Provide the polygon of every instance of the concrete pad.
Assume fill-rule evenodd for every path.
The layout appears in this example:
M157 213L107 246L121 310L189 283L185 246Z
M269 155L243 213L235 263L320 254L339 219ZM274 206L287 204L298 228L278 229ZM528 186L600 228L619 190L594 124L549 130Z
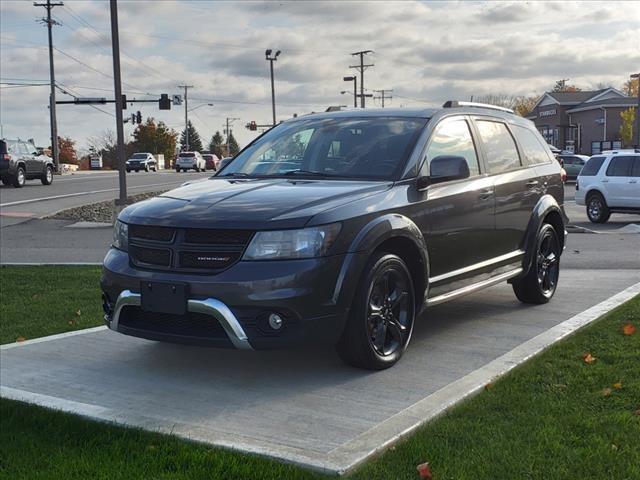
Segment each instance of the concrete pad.
M92 418L145 428L229 448L265 455L328 472L344 473L536 353L640 292L640 270L562 270L560 287L552 303L540 306L526 306L518 303L508 285L500 285L468 297L429 309L417 325L412 342L403 360L390 370L372 373L344 366L331 351L316 350L249 352L170 345L128 337L100 328L0 347L0 395L79 414Z

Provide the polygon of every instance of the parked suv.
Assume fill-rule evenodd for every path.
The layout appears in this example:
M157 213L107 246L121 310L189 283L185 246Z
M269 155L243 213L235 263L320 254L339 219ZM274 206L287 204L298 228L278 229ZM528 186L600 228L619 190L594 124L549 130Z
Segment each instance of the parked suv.
M594 223L606 223L610 217L611 213L640 213L640 150L621 150L619 151L611 151L591 157L581 171L576 181L576 190L575 199L577 204L586 206L586 212L590 221Z
M0 142L0 179L4 185L12 185L17 188L23 187L27 179L40 179L43 185L50 185L53 181L54 164L50 157L38 153L37 149L33 144L19 140L12 140L2 139Z
M507 280L522 303L548 303L556 289L565 240L563 196L560 168L532 122L502 109L448 101L441 110L369 109L307 115L281 123L252 142L214 177L187 185L123 209L115 225L113 245L105 257L101 282L106 322L110 329L138 337L175 342L253 349L273 348L308 341L332 342L345 362L368 369L384 369L396 363L408 346L417 316L423 309Z
M129 172L132 170L136 172L143 170L149 172L150 170L157 171L157 163L155 157L150 153L134 153L131 158L126 161L126 171Z
M206 162L200 153L201 152L180 152L176 160L175 165L176 172L185 171L192 169L197 172L201 171L205 171L206 167Z

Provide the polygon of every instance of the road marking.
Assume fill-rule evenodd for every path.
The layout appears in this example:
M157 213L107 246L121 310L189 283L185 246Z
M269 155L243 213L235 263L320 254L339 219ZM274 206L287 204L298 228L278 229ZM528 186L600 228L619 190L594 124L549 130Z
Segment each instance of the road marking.
M77 196L81 196L115 191L119 191L119 188L111 188L109 189L96 190L92 191L78 192L53 196L30 199L0 204L0 207L5 207L52 200ZM150 184L137 186L128 187L129 190L158 186L164 186L175 185L183 182L182 179L181 181L165 183Z
M0 216L6 217L17 218L29 218L35 216L35 214L34 213L24 212L12 212L0 211Z

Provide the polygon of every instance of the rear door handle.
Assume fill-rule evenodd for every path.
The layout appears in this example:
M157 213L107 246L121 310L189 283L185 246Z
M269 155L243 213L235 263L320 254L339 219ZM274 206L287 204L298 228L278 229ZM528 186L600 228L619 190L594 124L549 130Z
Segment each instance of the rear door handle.
M606 179L602 179L602 183L608 183L609 181L609 180L605 178Z
M631 183L636 183L639 181L635 179L632 179L628 182Z

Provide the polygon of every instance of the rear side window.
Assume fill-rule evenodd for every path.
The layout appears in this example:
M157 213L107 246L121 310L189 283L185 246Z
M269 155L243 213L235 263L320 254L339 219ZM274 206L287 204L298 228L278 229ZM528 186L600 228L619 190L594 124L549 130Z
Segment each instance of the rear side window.
M594 156L596 157L591 157L581 171L579 176L595 176L599 171L606 157L598 156Z
M549 156L538 133L521 126L515 125L511 128L521 146L523 155L523 163L526 165L534 165L548 163L552 160ZM568 161L565 158L565 163Z
M606 175L612 177L619 176L626 177L631 175L631 170L633 163L634 157L630 156L617 156L612 158L606 171Z
M505 124L500 122L488 121L481 120L476 122L480 136L484 145L485 152L487 157L489 172L494 174L508 171L519 168L521 164L519 156L514 140Z
M427 166L435 158L441 156L461 156L465 158L469 168L470 176L474 176L479 174L479 166L475 148L467 121L462 120L445 121L437 126L432 136L427 152Z

